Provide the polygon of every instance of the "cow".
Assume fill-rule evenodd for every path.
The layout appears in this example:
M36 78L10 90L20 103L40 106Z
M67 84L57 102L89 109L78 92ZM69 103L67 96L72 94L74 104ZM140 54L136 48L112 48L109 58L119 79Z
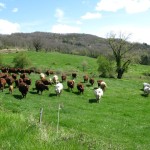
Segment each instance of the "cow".
M91 78L90 77L89 82L93 87L94 81L95 83L94 78Z
M7 82L8 86L12 85L15 81L13 77L11 76L9 76L5 78L6 82Z
M74 87L75 81L73 80L68 80L67 83L68 89L71 89L71 92Z
M80 95L82 93L83 95L84 89L84 85L82 83L78 83L77 86L77 88Z
M84 82L88 82L88 78L89 80L88 75L85 75L83 76Z
M45 79L47 78L42 78L41 81L46 85L52 85L54 83L52 81Z
M96 100L99 104L101 98L103 95L103 90L100 88L98 88L94 90L94 94L96 98Z
M77 73L72 73L72 79L75 79L77 77Z
M44 73L48 76L51 74L54 74L54 71L50 70L48 70Z
M56 75L54 75L52 79L52 80L54 83L55 84L59 82L58 80L58 76Z
M61 78L63 83L65 80L66 82L67 76L65 74L62 74Z
M29 77L24 77L26 78L23 78L23 82L27 84L27 85L31 85L31 79L27 78Z
M25 84L27 83L22 82L20 83L19 83L18 87L20 92L21 92L23 98L26 98L26 96L29 90L29 85Z
M23 79L27 77L26 73L22 73L19 75L21 76L19 77Z
M40 73L40 79L44 79L45 78L45 74L44 73Z
M9 88L9 93L12 94L14 88L13 85L10 85Z
M16 80L15 81L15 88L19 86L19 83L23 82L23 79L21 78Z
M49 90L49 87L46 85L40 80L36 80L35 84L35 88L36 88L38 95L40 91L41 93L42 96L42 92L45 90Z
M98 83L99 87L101 87L102 90L105 91L107 86L107 84L103 81L102 81Z
M17 74L14 73L11 75L15 81L17 78Z
M63 84L61 83L57 83L55 86L55 91L57 96L61 96L60 95L63 89Z
M2 93L4 89L6 84L6 80L4 78L0 78L0 88L2 91Z

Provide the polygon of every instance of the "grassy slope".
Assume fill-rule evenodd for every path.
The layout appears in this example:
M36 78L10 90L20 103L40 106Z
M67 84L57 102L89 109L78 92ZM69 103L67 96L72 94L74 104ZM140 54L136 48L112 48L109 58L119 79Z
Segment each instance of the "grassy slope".
M124 78L120 80L114 79L104 79L108 85L108 87L101 100L100 104L94 103L89 103L95 100L93 93L93 87L87 85L89 83L84 83L85 87L85 91L84 95L79 95L76 88L71 92L67 90L66 82L64 85L64 91L60 97L55 97L54 87L50 86L50 91L44 91L42 95L37 95L35 91L32 90L35 80L39 78L39 75L35 74L31 74L30 77L33 81L26 99L21 99L18 89L15 89L13 95L8 94L8 89L6 88L3 93L0 93L0 145L0 149L44 149L76 149L123 149L148 149L150 145L149 143L150 127L149 123L150 121L149 114L150 112L149 97L144 97L140 95L144 92L140 90L144 81L149 81L149 79L144 77L141 73L150 71L150 67L146 66L132 65L129 70L129 74L125 74ZM51 68L58 72L66 72L69 74L73 71L78 71L78 77L75 82L83 81L82 77L84 73L82 71L82 61L88 61L88 68L86 72L90 75L95 75L95 79L98 80L97 67L96 60L90 58L63 54L55 53L41 53L29 52L28 55L33 62L33 66L43 68ZM63 107L60 111L60 119L59 134L56 133L57 117L58 106L60 103ZM6 65L7 64L11 63L13 58L16 54L4 55ZM43 108L43 116L41 126L39 123L39 118L40 108ZM98 85L95 83L94 88ZM70 75L67 79L71 79Z

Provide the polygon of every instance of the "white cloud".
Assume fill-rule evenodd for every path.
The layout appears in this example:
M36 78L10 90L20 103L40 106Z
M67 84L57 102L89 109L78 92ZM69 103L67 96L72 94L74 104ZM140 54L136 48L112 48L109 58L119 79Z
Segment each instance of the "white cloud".
M58 8L57 8L55 13L55 17L59 20L56 21L61 22L64 16L64 14L63 10L62 10Z
M20 32L20 25L17 23L13 23L6 20L4 20L0 19L0 34L9 34L17 32Z
M97 11L108 11L115 12L119 10L120 9L125 9L127 13L137 13L147 11L149 8L150 10L150 0L101 0L101 1L97 3L96 8Z
M15 8L11 11L14 12L18 12L18 8Z
M80 28L79 27L71 26L63 24L58 24L53 26L52 25L52 29L51 32L58 33L76 33L80 32Z
M0 3L0 11L5 8L6 8L4 3Z
M150 44L150 39L149 37L150 33L150 29L147 25L147 27L140 27L136 26L138 27L126 25L122 26L117 25L115 26L110 26L102 27L97 31L95 31L95 35L97 35L104 38L107 38L107 34L111 33L112 32L116 34L123 33L124 35L128 35L131 34L130 38L128 40L132 42L138 42L142 43L144 42Z
M76 24L81 25L82 23L82 22L78 20L77 22L76 20Z
M98 19L102 17L103 16L99 13L95 13L87 12L85 15L81 16L81 19Z

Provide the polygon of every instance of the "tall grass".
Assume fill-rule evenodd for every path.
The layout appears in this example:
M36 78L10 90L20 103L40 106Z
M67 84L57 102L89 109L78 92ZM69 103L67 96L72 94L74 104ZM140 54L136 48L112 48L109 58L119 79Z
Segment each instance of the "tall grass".
M75 87L72 92L68 90L66 82L64 82L64 89L61 96L57 97L54 91L54 87L49 85L50 91L44 91L42 95L39 95L31 89L34 87L35 80L39 79L39 75L34 73L29 76L32 80L32 84L26 98L21 100L21 94L16 88L11 96L7 88L2 92L0 92L0 149L7 150L41 149L46 150L52 149L57 150L80 150L87 149L91 150L110 149L128 149L133 150L138 149L145 150L149 149L150 143L149 144L150 132L150 118L149 116L150 112L149 97L142 96L143 91L141 90L143 82L148 82L150 78L147 78L142 74L150 70L150 66L131 65L128 73L125 74L123 79L120 80L116 79L112 79L104 78L108 86L100 102L101 103L95 103L95 98L93 92L93 88L97 86L96 82L93 87L87 83L83 83L85 88L84 94L79 95L76 86ZM75 84L84 79L82 77L85 73L95 77L95 81L99 79L97 69L96 60L88 57L55 53L43 53L27 52L28 56L32 61L32 65L35 67L48 68L59 71L68 73L67 79L71 79L71 72L75 70L78 74ZM10 64L15 54L10 54L8 55L4 55L5 64ZM83 60L88 61L88 68L84 73L82 70L82 65ZM61 103L59 127L58 134L57 131L58 107ZM39 123L40 111L41 108L43 108L42 120L41 124Z

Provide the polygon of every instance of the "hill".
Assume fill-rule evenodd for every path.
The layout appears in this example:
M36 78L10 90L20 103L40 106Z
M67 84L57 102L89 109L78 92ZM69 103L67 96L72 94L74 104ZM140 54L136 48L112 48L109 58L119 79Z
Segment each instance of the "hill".
M9 49L14 48L19 49L34 50L36 46L41 50L48 51L56 51L58 52L71 54L84 55L92 57L96 57L100 54L108 55L112 53L112 52L108 45L107 39L92 35L88 34L80 34L76 33L68 34L60 34L44 32L34 32L32 33L16 33L9 35L0 35L0 49ZM145 43L142 44L138 43L134 43L135 45L133 51L140 55L143 54L143 51L148 52L150 52L150 46Z
M83 56L65 54L61 54L56 52L47 53L43 52L27 52L27 54L32 61L34 66L44 68L42 67L54 69L60 78L61 73L67 72L67 80L71 80L71 72L76 71L78 76L75 80L75 86L73 91L68 90L66 82L63 81L64 89L60 97L56 96L53 85L49 85L49 91L43 91L43 95L39 95L33 88L35 87L35 81L39 79L39 74L33 73L27 76L33 80L26 98L22 98L21 94L16 87L11 95L9 93L7 84L3 92L0 91L0 150L22 150L26 149L47 150L78 150L121 149L119 150L128 149L140 149L145 150L150 148L149 138L150 132L149 127L150 118L149 116L150 112L149 97L143 96L142 83L150 81L148 76L144 76L144 72L149 72L150 66L136 65L131 65L127 73L125 73L124 78L119 80L114 78L99 78L97 70L97 66L96 59ZM103 97L101 99L100 103L95 103L95 97L93 93L94 88L98 86L96 81L100 79L104 80L108 85ZM13 59L18 53L3 54L5 64L11 64ZM94 77L95 81L94 85L92 86L87 82L83 82L83 75L85 74ZM84 94L79 94L76 86L78 82L82 82L85 88ZM83 72L81 64L84 60L88 62L87 70ZM48 79L53 76L47 76L46 78ZM41 115L41 123L39 120ZM42 114L41 111L43 107Z

